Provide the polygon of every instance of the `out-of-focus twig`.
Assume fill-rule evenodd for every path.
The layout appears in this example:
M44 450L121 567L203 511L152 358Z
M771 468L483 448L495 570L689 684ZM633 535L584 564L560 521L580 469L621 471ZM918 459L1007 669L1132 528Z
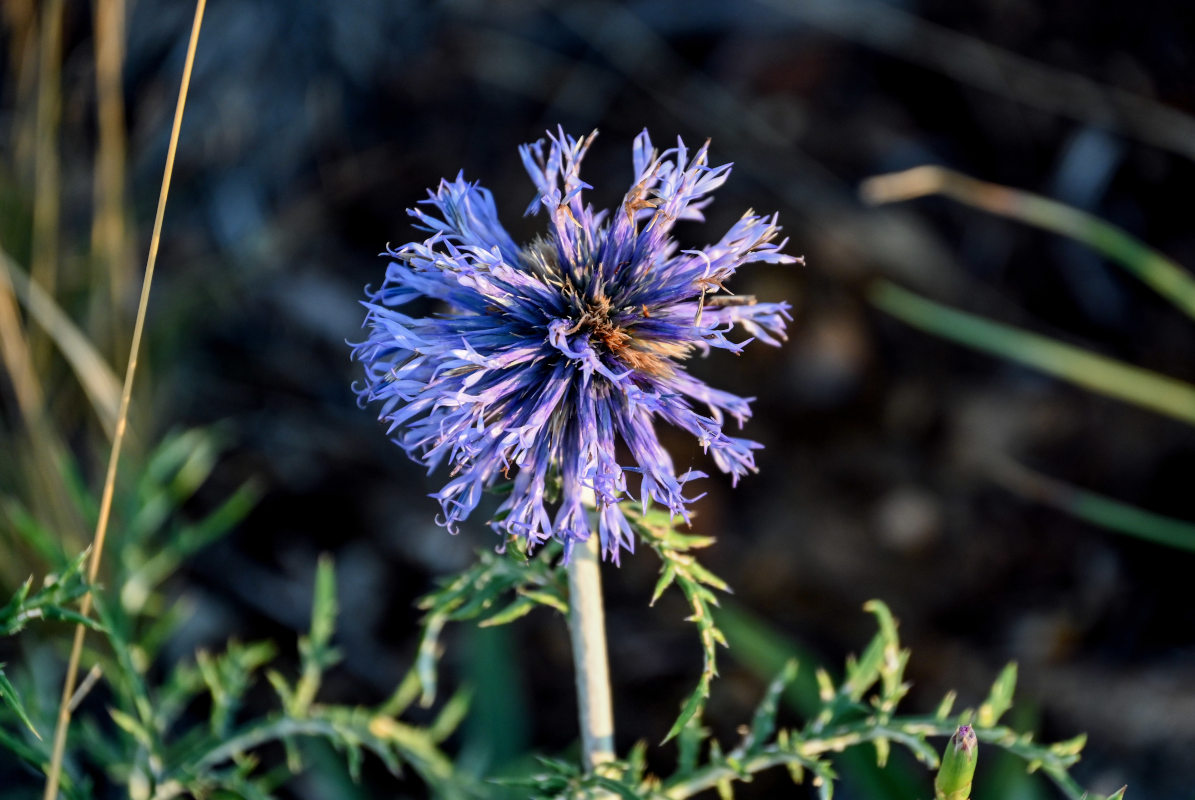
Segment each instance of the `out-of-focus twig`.
M13 293L25 308L30 317L56 345L78 378L105 430L111 438L114 432L120 395L120 383L111 368L87 337L50 297L24 274L7 253L0 249L0 285L11 284ZM16 347L18 340L14 334L12 345ZM31 395L32 389L24 389L24 394ZM11 372L13 362L6 357ZM4 332L8 342L7 327Z
M1189 316L1195 319L1195 278L1177 264L1117 227L1081 210L1033 193L979 180L952 170L936 166L921 166L906 171L872 177L861 183L860 192L865 201L875 204L898 202L931 195L941 195L988 212L1013 219L1072 238L1088 246L1119 264Z
M1119 133L1195 160L1195 118L1142 95L1105 85L1081 75L1053 68L1031 59L920 18L893 5L870 0L760 0L781 13L841 37L941 73L953 79L1036 108Z

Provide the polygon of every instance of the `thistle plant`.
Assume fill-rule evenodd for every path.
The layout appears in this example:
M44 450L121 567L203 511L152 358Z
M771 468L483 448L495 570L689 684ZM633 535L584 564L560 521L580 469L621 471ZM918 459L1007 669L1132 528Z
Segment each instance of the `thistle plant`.
M816 669L816 701L787 720L788 689L799 676L796 660L780 669L737 741L724 745L703 723L726 637L718 599L729 587L697 558L713 539L687 531L701 470L677 470L656 429L669 425L691 434L733 484L754 470L757 443L727 430L751 418L751 399L706 384L686 367L690 357L784 341L790 306L733 293L728 285L739 267L753 263L794 264L775 217L746 212L712 245L684 250L672 236L678 223L698 221L731 167L710 165L709 146L657 149L645 130L633 142L629 188L614 209L590 206L580 168L596 134L577 139L560 130L519 150L536 192L527 212L547 216L544 233L520 245L506 232L490 192L462 177L442 182L412 214L427 236L390 250L386 280L365 301L367 337L352 348L366 375L356 390L362 405L374 403L396 444L428 470L450 470L436 498L439 524L455 533L491 492L497 499L488 524L500 535L499 546L422 598L423 632L413 667L381 703L349 705L327 699L326 678L338 666L336 570L327 556L315 567L309 632L298 639L296 663L282 663L275 642L222 642L176 657L168 654L186 615L185 602L167 584L184 563L245 519L258 496L257 482L247 481L205 516L188 522L182 508L218 467L218 443L202 429L166 436L142 463L126 455L123 486L117 480L173 166L205 5L197 0L123 385L112 378L89 383L79 363L109 369L55 303L53 252L57 211L34 210L36 250L28 275L0 249L0 312L5 358L31 438L58 491L39 501L57 512L53 525L7 490L0 499L5 544L39 555L49 575L27 580L0 607L0 751L0 798L30 796L10 775L43 780L45 798L273 798L316 757L336 751L346 780L359 780L367 756L395 774L406 766L439 798L485 798L504 783L523 798L689 798L715 789L723 799L761 771L780 766L830 799L844 751L866 747L882 767L896 744L937 774L933 793L942 800L969 800L980 745L1004 749L1049 778L1071 800L1088 797L1070 774L1084 737L1044 746L1000 723L1013 702L1016 666L1004 668L979 706L955 713L953 692L928 716L904 712L909 657L887 605L869 602L879 631L838 676ZM577 673L581 761L550 758L489 782L452 762L450 737L469 712L466 686L428 715L436 699L440 635L447 623L510 624L539 607L567 616ZM658 775L643 741L622 755L616 751L599 572L639 544L659 558L660 572L649 605L673 588L683 595L701 642L701 672L664 740L677 746L676 770ZM94 494L84 486L82 463L56 441L7 291L9 280L57 346L86 358L67 357L94 400L111 445L104 485ZM106 88L100 131L120 126L119 8L97 1L97 67ZM25 631L64 622L77 626L65 666L46 648L26 646ZM110 219L102 240L114 271L120 261L123 221ZM95 525L91 548L65 547L73 518ZM54 43L65 6L48 3L46 43ZM112 168L108 214L121 214L120 169ZM47 49L45 87L57 83L57 43ZM54 140L38 127L39 161L54 158ZM64 675L57 707L50 683Z
M940 764L926 737L952 736L934 788L940 799L967 800L979 737L1017 753L1047 773L1071 798L1086 797L1066 771L1077 759L1082 739L1042 748L996 724L1011 703L1015 668L1003 672L971 728L972 710L951 722L952 695L931 718L899 717L896 707L909 688L902 676L910 654L899 647L895 621L882 602L870 603L881 631L839 685L819 669L820 708L803 728L778 729L779 697L798 669L790 663L769 690L742 742L727 753L700 723L725 638L714 614L724 582L697 562L695 551L713 541L677 530L691 519L687 483L707 476L693 469L678 475L655 430L658 421L691 433L733 483L754 469L755 442L723 431L728 414L741 426L750 416L750 400L708 385L684 368L687 358L720 349L738 353L753 339L779 345L790 313L788 304L734 295L725 285L741 265L756 262L791 264L802 260L784 253L776 218L746 212L717 243L698 250L682 250L670 236L677 221L698 219L731 167L709 165L708 142L691 156L684 143L659 153L645 130L634 141L631 186L616 209L598 211L585 202L580 166L595 134L578 140L560 131L519 150L537 192L526 213L547 212L548 232L519 247L501 224L491 193L462 177L443 181L411 215L429 236L386 251L391 259L381 289L367 291L366 339L352 347L366 377L355 388L362 405L374 403L394 442L428 470L450 466L448 482L432 496L441 504L437 522L452 532L475 511L487 490L503 497L488 524L503 537L497 550L429 596L418 673L427 701L435 694L435 656L440 630L450 620L480 619L482 625L507 624L540 605L567 612L577 677L582 766L546 759L544 772L510 782L537 797L685 798L713 788L729 798L733 782L782 764L799 783L810 773L823 798L830 798L836 776L827 754L870 741L882 765L895 741L933 768ZM620 761L614 746L598 555L617 565L622 551L633 552L639 539L663 562L653 601L673 584L682 589L700 633L705 661L700 679L666 738L679 740L680 764L670 779L649 774L642 744ZM557 577L556 558L568 569L567 591ZM407 311L430 302L430 315Z
M526 212L547 211L548 232L520 248L500 224L491 193L459 176L428 193L433 212L410 210L431 237L392 249L385 282L366 302L369 337L353 351L365 368L365 381L357 390L362 402L378 402L396 443L412 458L432 469L447 460L453 469L447 484L435 496L442 508L438 521L453 532L500 478L514 481L490 524L500 534L522 540L529 549L556 539L569 566L570 618L585 760L589 769L613 758L613 726L596 550L617 564L622 549L634 550L635 537L624 509L630 472L638 474L640 505L656 502L687 523L690 513L684 485L705 475L694 469L678 475L653 426L659 419L693 434L722 471L736 479L753 470L755 442L723 433L726 414L742 425L750 415L749 400L712 387L689 373L681 363L692 355L722 348L738 354L750 340L734 341L736 327L772 345L783 339L789 305L724 294L725 283L746 262L798 262L782 252L776 218L745 213L717 243L701 250L681 250L669 234L679 220L702 220L701 210L730 173L730 165L710 166L707 143L691 156L683 142L660 154L645 131L634 140L632 184L618 209L598 211L584 201L580 165L596 134L578 140L561 131L519 150L537 192ZM420 319L397 310L422 297L443 302L447 311ZM628 450L633 464L619 464L618 442ZM587 551L574 555L577 543L588 543Z

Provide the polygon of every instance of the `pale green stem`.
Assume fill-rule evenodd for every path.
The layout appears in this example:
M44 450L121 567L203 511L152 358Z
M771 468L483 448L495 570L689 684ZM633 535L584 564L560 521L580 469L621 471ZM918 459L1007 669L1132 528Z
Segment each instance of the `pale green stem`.
M592 533L586 542L576 544L567 567L569 590L569 627L574 659L584 767L587 772L593 772L601 765L614 759L614 730L598 549L598 537Z

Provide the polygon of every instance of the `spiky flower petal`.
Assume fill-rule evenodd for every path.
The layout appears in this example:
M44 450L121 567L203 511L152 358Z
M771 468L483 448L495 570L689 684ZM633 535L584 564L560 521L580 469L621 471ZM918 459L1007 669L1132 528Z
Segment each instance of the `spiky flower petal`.
M658 419L690 432L734 480L755 469L753 453L759 444L723 433L726 415L742 424L750 415L749 399L710 387L683 368L685 358L717 348L739 353L749 341L730 338L736 327L773 346L783 339L790 306L723 294L723 284L746 262L798 262L781 251L776 218L745 213L717 243L698 250L680 250L669 234L677 220L703 220L701 210L730 173L730 165L710 167L706 145L691 154L683 143L658 154L645 131L636 138L633 151L634 182L617 209L599 211L584 203L580 164L595 135L579 140L560 132L519 150L538 193L527 212L547 211L547 234L520 248L499 222L491 192L461 177L441 183L412 215L431 236L392 250L384 284L366 300L368 337L352 351L365 368L365 382L355 387L362 404L375 401L394 441L414 460L432 469L448 462L450 478L435 496L443 510L437 521L451 531L476 508L486 487L510 478L514 486L490 523L497 531L539 544L556 537L569 550L592 533L586 505L594 506L603 552L617 562L621 547L633 551L634 537L619 503L629 497L628 472L639 477L631 486L645 505L653 501L688 519L686 483L705 474L691 470L679 476L654 431ZM440 303L435 314L413 317L401 309L424 297ZM621 463L619 442L632 463Z

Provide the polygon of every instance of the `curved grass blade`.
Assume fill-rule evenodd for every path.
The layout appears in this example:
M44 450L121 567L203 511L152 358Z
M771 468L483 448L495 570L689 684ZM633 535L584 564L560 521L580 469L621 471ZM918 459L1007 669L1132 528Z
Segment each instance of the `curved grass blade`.
M1071 238L1086 245L1121 266L1191 318L1195 320L1195 277L1174 262L1121 229L1093 215L1054 200L1033 193L979 180L953 170L935 166L921 166L903 172L875 176L863 182L859 192L867 202L878 204L904 201L931 195L941 195L987 212L1015 220Z
M1059 480L1037 472L1009 459L1000 458L989 466L989 474L998 483L1018 494L1053 507L1085 521L1112 531L1170 547L1195 552L1195 523L1159 514Z
M1035 369L1095 392L1195 425L1195 386L1180 380L1109 358L1076 346L937 303L885 280L878 280L871 287L869 298L876 306L910 325L937 336Z

